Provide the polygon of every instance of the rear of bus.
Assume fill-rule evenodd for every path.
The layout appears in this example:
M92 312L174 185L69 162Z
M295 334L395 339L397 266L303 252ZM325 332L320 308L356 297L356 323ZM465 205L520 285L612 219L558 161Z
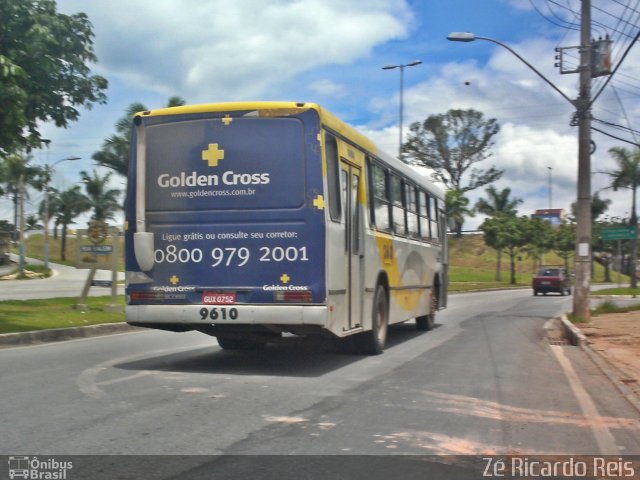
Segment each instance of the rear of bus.
M175 107L140 113L135 116L126 213L127 322L133 325L172 331L197 330L217 337L222 347L239 348L258 346L286 332L299 334L316 333L326 324L325 232L319 112L315 105L284 102L268 102Z

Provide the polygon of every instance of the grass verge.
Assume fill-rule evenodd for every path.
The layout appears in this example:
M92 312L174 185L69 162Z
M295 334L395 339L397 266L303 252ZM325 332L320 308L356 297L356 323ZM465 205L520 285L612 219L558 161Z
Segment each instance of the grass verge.
M78 302L78 297L71 297L34 300L12 300L0 302L0 333L9 333L59 328L85 326L103 323L109 323L124 322L125 318L124 312L107 312L103 310L107 304L111 304L111 296L90 297L86 300L90 310L86 312L74 309L74 305ZM124 307L124 296L118 296L118 304Z
M640 311L640 304L636 305L618 306L614 301L606 300L602 302L595 308L591 310L591 315L594 316L616 313L624 313L634 311ZM584 317L577 316L570 312L567 312L567 318L573 323L590 323ZM622 289L607 289L613 291L618 291ZM601 294L602 290L601 290L596 293ZM617 295L621 293L613 293ZM622 290L628 290L627 288Z
M8 275L5 277L11 277L15 276L15 280L30 280L36 278L47 278L52 275L52 271L50 268L46 268L42 265L27 264L25 267L25 272L23 275L19 275L19 268L16 268Z

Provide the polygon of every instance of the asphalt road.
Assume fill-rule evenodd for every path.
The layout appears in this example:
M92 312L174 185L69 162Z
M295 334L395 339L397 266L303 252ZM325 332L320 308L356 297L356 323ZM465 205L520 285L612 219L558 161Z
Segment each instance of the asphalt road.
M376 473L416 468L424 475L425 462L409 465L411 458L396 455L452 455L555 454L640 455L640 416L579 347L551 345L544 339L543 326L547 319L570 308L570 298L556 296L534 297L528 289L516 291L451 295L449 309L439 313L436 330L419 334L411 322L392 329L387 350L381 356L365 357L347 354L334 344L293 341L258 352L232 352L220 350L214 339L198 333L137 332L51 344L0 350L0 433L0 455L172 455L152 477L148 460L140 462L140 457L104 457L96 459L111 476L82 478L191 478L229 478L270 465L266 474L246 478L283 478L282 473L297 471L291 465L307 465L306 478L332 478L308 474L314 462L332 459L323 471L373 468ZM453 459L444 467L440 459L431 468L451 468L437 478L468 478L465 463L469 457L443 457ZM120 468L133 476L115 476L111 470ZM263 455L298 455L302 457L268 457ZM354 472L342 478L363 478ZM231 462L233 475L225 475ZM355 460L341 465L342 458Z
M22 300L80 296L90 271L86 269L81 269L59 264L51 264L54 276L44 279L38 279L18 281L0 281L0 300ZM89 291L89 295L107 296L111 294L111 288L93 286ZM97 270L94 280L111 280L111 272L106 270ZM14 269L16 265L0 267L0 275L8 273ZM28 264L42 264L42 261L29 258ZM117 278L124 279L124 274L120 271ZM123 293L125 287L119 286L119 293ZM12 254L12 260L17 261L18 257Z

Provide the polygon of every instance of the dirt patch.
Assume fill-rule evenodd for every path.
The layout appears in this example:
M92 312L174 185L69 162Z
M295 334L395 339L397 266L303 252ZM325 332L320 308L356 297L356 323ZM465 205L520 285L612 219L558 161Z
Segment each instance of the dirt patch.
M590 348L605 357L621 374L621 380L640 396L640 311L634 312L618 313L593 316L590 324L576 324L587 338Z

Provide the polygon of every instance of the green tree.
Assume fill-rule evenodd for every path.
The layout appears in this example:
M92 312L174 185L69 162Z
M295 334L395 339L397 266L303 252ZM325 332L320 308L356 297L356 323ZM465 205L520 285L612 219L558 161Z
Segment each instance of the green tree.
M535 260L537 266L541 266L543 255L554 248L554 238L555 228L547 219L537 218L530 218L528 228L529 232L527 245L522 248L529 256Z
M575 252L576 244L576 226L572 223L562 222L554 231L553 240L555 252L563 259L565 268L569 269L569 261L571 257Z
M615 191L621 188L625 188L630 189L632 193L631 212L629 222L630 225L637 226L638 222L636 207L637 190L640 183L640 149L637 149L632 152L624 148L619 147L615 147L608 150L618 165L618 169L613 171L607 172L611 180L610 187ZM632 242L629 273L630 275L630 288L637 288L637 279L635 273L635 266L637 254L637 236Z
M499 193L494 186L490 186L484 191L488 194L486 199L482 198L477 201L475 205L475 210L480 213L492 217L499 215L516 215L517 211L517 206L521 204L523 200L519 198L511 198L511 188L505 188ZM502 248L497 248L496 281L501 281L501 270Z
M58 210L59 200L59 195L60 193L58 189L45 185L44 188L48 188L48 215L45 214L46 204L44 198L40 203L38 210L38 214L40 218L44 221L46 218L54 220L54 226L53 230L54 234L54 239L57 239L57 231L56 214ZM48 171L46 174L50 176Z
M75 219L81 214L89 210L91 207L90 203L86 196L82 193L79 184L60 193L57 199L56 225L62 225L61 242L61 259L66 261L67 228L70 224L75 223Z
M472 109L467 110L453 109L444 114L432 115L422 122L416 122L411 125L407 142L403 144L402 152L408 155L410 163L432 169L432 179L443 183L448 189L458 190L464 193L492 183L500 178L504 172L493 166L486 170L478 168L477 164L491 157L492 138L499 132L500 127L495 118L485 120L482 113Z
M510 283L514 285L517 283L516 272L516 260L518 255L527 244L531 234L531 223L529 218L525 216L520 217L513 215L499 215L485 219L480 228L484 235L485 243L489 246L497 250L499 248L506 250L510 260Z
M121 190L109 188L109 181L113 171L101 176L95 169L91 175L85 171L80 172L82 182L84 183L87 201L88 201L89 209L93 210L92 220L105 221L115 219L115 213L122 208L118 200Z
M66 127L68 123L79 118L78 106L91 107L93 103L106 103L107 80L100 76L92 75L87 65L97 61L93 48L93 28L86 14L65 15L57 12L55 0L1 0L0 5L0 89L0 157L21 150L38 147L42 144L39 129L44 122L52 122L59 127Z
M459 190L452 189L447 191L445 198L447 218L451 220L455 225L456 237L462 237L462 227L464 223L465 217L474 215L473 211L469 207L470 200Z
M107 138L103 143L102 149L91 156L100 165L111 169L125 178L128 174L129 159L131 154L132 120L134 115L138 112L149 110L144 104L136 102L129 105L124 116L116 122L116 133ZM186 103L184 99L177 96L173 96L168 100L167 107L183 106Z

